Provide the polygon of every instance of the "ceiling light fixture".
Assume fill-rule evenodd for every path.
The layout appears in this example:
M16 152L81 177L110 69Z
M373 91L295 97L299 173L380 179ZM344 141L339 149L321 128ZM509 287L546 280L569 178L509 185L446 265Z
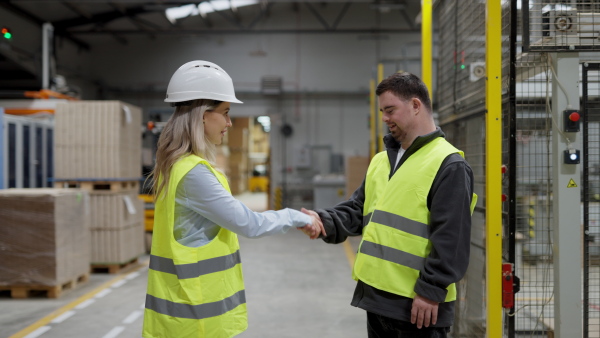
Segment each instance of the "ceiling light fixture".
M165 15L171 23L175 24L176 20L191 16L201 15L203 18L209 13L233 9L250 5L254 5L259 3L259 0L210 0L208 1L204 1L197 5L191 4L178 7L169 8L165 10Z

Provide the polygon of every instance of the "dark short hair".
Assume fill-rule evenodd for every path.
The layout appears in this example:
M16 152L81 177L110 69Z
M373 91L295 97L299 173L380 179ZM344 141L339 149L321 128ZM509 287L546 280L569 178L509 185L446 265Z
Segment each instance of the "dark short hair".
M379 96L384 93L389 91L405 101L416 97L423 103L430 113L432 111L431 102L427 87L419 77L411 73L405 72L397 72L380 82L376 89L376 95Z

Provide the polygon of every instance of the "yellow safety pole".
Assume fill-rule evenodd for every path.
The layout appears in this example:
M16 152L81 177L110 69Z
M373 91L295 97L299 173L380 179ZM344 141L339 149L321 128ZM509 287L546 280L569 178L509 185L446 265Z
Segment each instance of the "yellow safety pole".
M502 337L502 236L502 211L501 200L502 188L501 165L502 143L502 62L501 58L502 32L502 20L501 0L487 0L486 5L486 129L486 185L486 286L487 309L486 324L488 338Z
M382 113L380 109L376 109L378 110L378 137L377 135L378 143L378 151L383 151L384 149L383 137L384 135L384 124L382 120ZM384 67L382 63L379 63L377 67L377 84L381 83L382 80L383 82Z
M370 155L369 153L371 159L375 155L377 151L376 147L377 141L376 125L377 125L376 119L377 109L375 90L376 90L375 80L371 79L370 82Z
M422 80L429 90L432 103L433 101L432 92L433 94L432 79L432 0L422 0L422 7L421 11L422 17L421 27L422 55Z

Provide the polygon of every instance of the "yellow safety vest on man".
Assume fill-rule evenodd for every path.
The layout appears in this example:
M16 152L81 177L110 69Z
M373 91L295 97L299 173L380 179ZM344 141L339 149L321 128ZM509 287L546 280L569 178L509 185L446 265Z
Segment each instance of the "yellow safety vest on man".
M411 298L415 296L414 287L424 264L425 258L429 255L432 245L428 238L430 213L427 204L427 197L437 173L444 159L450 154L457 153L464 157L463 152L459 151L443 138L438 137L421 148L405 161L388 181L391 168L386 152L381 152L374 156L367 171L365 186L365 200L363 212L363 218L366 225L363 231L363 236L353 268L353 278L384 291ZM456 300L456 286L452 284L447 287L446 302ZM474 193L471 205L471 213L476 202L476 196Z
M247 314L245 293L237 235L223 227L214 239L206 245L196 248L187 247L178 243L173 236L175 201L177 186L181 179L197 164L203 163L215 174L221 184L230 192L226 178L203 159L194 155L188 155L175 163L172 169L167 194L158 198L155 209L155 223L149 269L143 332L143 338L178 338L199 337L222 338L232 337L246 330L247 326Z

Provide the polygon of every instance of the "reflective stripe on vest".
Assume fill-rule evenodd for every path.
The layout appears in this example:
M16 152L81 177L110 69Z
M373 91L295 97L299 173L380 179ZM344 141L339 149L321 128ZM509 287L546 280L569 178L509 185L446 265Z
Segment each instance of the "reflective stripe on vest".
M410 254L410 253L382 245L367 241L363 241L360 246L360 253L361 253L375 257L391 262L406 266L419 271L424 265L425 258Z
M230 191L226 178L202 158L190 154L177 161L173 166L167 192L156 200L155 222L148 275L148 283L142 336L146 338L171 337L194 337L229 338L247 330L247 317L246 302L238 240L236 234L224 228L220 229L216 237L204 246L195 248L184 246L176 241L173 233L175 214L175 200L177 185L190 170L200 163L207 166L227 191Z
M424 238L429 238L427 225L392 213L380 210L375 210L370 220L372 222L383 224L401 231L417 236Z
M176 275L178 279L185 279L198 277L202 275L223 271L232 268L237 264L241 263L241 259L239 249L234 253L226 256L216 257L194 263L176 265L172 259L151 255L150 258L149 268L153 270Z
M246 303L245 292L243 289L233 295L220 301L195 305L176 303L146 294L146 308L151 309L162 314L174 317L192 319L203 319L222 315L232 310L242 304Z
M390 165L386 152L379 153L372 160L367 173L365 188L365 202L362 216L368 223L363 232L363 236L353 269L353 278L381 290L407 297L414 298L414 286L432 246L429 237L429 211L427 207L427 196L441 164L448 155L455 153L463 154L442 138L437 138L424 146L408 158L389 180ZM446 301L456 300L455 284L448 286Z

